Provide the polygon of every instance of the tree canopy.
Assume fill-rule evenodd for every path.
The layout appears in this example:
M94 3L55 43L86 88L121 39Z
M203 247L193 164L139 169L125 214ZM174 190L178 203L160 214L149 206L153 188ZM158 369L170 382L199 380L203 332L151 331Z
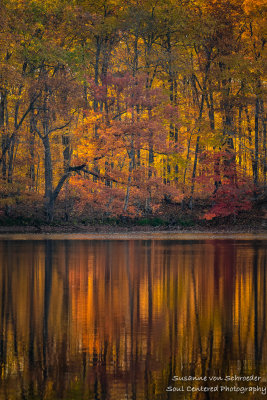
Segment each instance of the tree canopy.
M209 206L203 216L208 219L237 213L250 208L253 200L266 188L267 161L266 144L266 112L265 108L266 88L266 5L264 1L226 0L161 0L130 1L116 0L75 0L69 1L3 0L0 5L0 197L0 213L9 215L13 212L27 214L30 208L52 221L56 212L60 217L105 215L110 216L126 215L138 216L155 212L164 201L187 204L192 208L196 199L203 199Z

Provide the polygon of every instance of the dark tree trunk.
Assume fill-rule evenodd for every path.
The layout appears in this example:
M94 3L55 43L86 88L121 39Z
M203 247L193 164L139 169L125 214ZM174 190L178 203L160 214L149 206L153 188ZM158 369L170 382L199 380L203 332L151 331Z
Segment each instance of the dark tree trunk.
M94 75L94 81L96 86L100 85L99 84L99 67L101 51L102 43L100 36L96 36L96 52L95 56ZM98 101L95 97L93 103L93 108L96 113L98 110L99 105ZM99 173L98 163L96 159L94 162L94 169L97 175ZM98 137L98 126L99 125L95 124L94 131L94 135L97 140ZM93 181L97 183L97 176L93 176Z
M30 140L29 145L30 159L29 174L31 182L30 187L31 191L35 189L35 167L34 163L35 155L35 133L33 117L31 114L30 127Z
M71 159L71 155L70 138L68 132L66 132L66 133L62 135L62 143L64 147L63 154L63 164L64 172L67 173L69 168ZM68 192L68 179L66 179L65 190L65 220L68 221L69 219L69 211Z
M260 110L262 123L263 129L263 164L264 186L266 186L267 165L267 158L266 139L266 117L264 111L264 104L262 100L260 102Z
M4 150L6 146L6 136L4 130L5 124L5 120L6 100L6 93L2 91L1 93L0 91L0 132L2 136L2 175L3 179L6 179L6 155L4 154Z
M13 177L13 172L15 153L15 148L17 140L17 137L15 136L13 136L11 142L8 157L8 183L12 183Z
M177 82L175 78L175 73L173 69L173 58L172 51L171 36L170 32L168 32L166 38L167 38L166 42L168 58L168 72L169 78L168 76L169 88L169 94L170 104L173 105L177 105ZM170 122L169 129L169 133L170 141L175 143L175 147L177 150L178 138L178 130L176 125L172 122ZM177 163L172 167L174 167L175 175L175 181L178 182L178 176L179 168ZM167 182L169 181L168 172L169 171L171 170L171 166L170 161L168 156L167 159Z
M135 162L135 152L133 144L133 140L131 144L131 149L129 153L129 171L127 187L126 192L124 206L124 212L128 211L127 210L128 205L129 201L131 184L132 180L132 172L134 168Z
M50 142L48 134L46 133L45 135L41 137L43 143L44 149L44 153L45 175L45 211L48 222L52 222L53 218L54 205L53 194L53 175L52 162L51 155Z
M195 151L193 168L192 177L191 192L191 196L189 204L189 205L192 210L193 204L193 197L195 185L195 181L196 175L197 166L199 150L199 145L200 137L199 133L200 131L200 127L198 130L198 134L196 142L196 146ZM206 83L205 83L204 82L202 97L201 95L201 100L199 112L198 121L199 123L202 119L202 117L204 105L205 95L206 87ZM206 82L207 74L206 76L205 81Z
M0 92L0 129L3 128L5 121L5 107L6 97L6 93L4 92Z
M98 87L99 79L99 67L101 48L101 40L99 36L97 36L96 39L96 52L94 70L94 77L95 85L97 85ZM98 107L98 102L95 98L93 107L95 112L97 111Z
M44 149L45 155L44 153L45 160L44 158L45 168L45 197L50 198L53 190L53 177L52 164L51 153L49 136L46 133L42 138Z
M254 183L256 187L258 184L258 177L259 157L259 115L260 109L259 111L260 103L258 95L256 98L255 107L255 147L253 165L253 171Z
M249 143L251 146L252 142L252 130L249 114L247 106L245 108L245 112L247 124L248 136Z
M195 151L194 160L192 176L191 194L190 204L190 208L192 209L192 205L193 199L192 199L194 191L195 181L196 175L197 163L198 159L199 147L200 136L198 135L197 137Z
M239 157L238 155L239 162L238 160L239 166L240 168L242 164L242 106L239 106L238 117L238 136L239 142L238 151Z

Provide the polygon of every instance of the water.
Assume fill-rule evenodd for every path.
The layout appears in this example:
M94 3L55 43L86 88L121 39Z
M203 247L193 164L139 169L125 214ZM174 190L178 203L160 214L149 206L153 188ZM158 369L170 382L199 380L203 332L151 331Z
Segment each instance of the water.
M266 288L267 239L236 240L232 239L164 240L9 240L0 240L0 400L24 399L67 400L106 400L231 399L264 398L267 383ZM194 376L194 381L184 381Z

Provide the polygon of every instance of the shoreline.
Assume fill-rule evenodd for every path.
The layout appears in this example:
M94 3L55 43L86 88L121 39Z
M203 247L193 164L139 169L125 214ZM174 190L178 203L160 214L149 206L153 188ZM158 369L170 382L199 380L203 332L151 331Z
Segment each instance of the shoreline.
M129 226L93 225L53 226L49 225L38 226L40 227L30 226L0 226L0 240L42 240L48 238L58 240L63 239L84 240L95 240L146 239L168 239L172 240L213 239L228 239L247 240L260 239L267 240L267 230L265 225L260 226L257 230L255 226L245 226L233 225L229 226L205 227L198 226L190 227L175 227Z

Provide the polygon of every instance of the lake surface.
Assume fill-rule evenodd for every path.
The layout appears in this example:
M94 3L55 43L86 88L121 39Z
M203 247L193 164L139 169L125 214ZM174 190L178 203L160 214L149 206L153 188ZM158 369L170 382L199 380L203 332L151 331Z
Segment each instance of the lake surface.
M211 399L260 399L267 395L266 273L267 259L267 240L257 238L248 240L220 239L184 239L76 240L12 240L0 239L0 400L7 400L66 400L126 400Z

